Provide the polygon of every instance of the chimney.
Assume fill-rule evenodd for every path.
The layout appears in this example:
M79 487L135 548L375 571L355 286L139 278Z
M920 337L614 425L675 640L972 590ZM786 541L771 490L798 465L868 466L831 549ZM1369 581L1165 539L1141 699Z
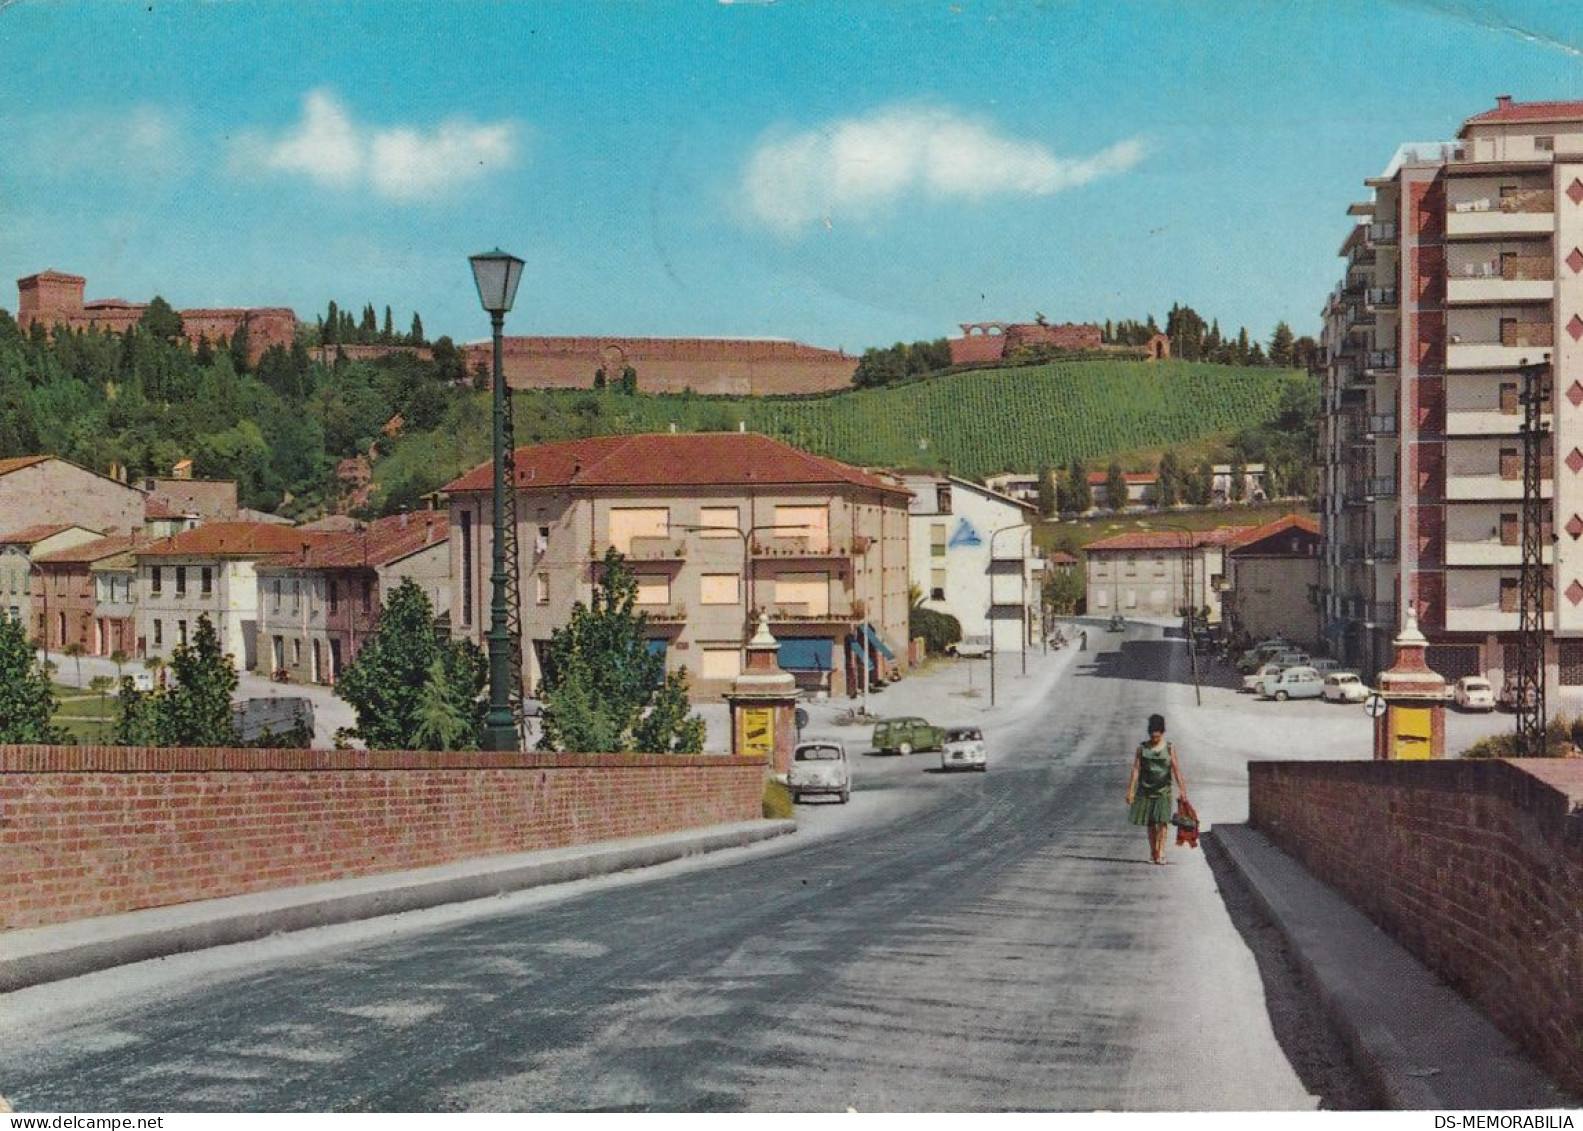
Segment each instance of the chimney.
M1497 110L1504 110L1510 108L1512 104L1512 96L1508 94L1502 94L1496 96L1496 106Z

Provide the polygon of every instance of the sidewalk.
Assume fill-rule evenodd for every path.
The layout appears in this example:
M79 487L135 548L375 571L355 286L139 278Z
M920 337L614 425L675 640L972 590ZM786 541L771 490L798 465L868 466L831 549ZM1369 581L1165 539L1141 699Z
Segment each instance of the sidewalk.
M158 957L263 938L272 934L367 919L659 864L697 854L743 846L796 831L794 820L763 820L689 830L678 833L469 860L446 865L194 902L48 926L0 932L0 993Z
M1251 827L1233 824L1215 826L1205 837L1206 848L1223 856L1238 873L1287 941L1297 963L1335 1028L1349 1045L1358 1068L1375 1087L1381 1104L1388 1109L1465 1111L1575 1108L1578 1102L1562 1092L1477 1010L1349 903Z

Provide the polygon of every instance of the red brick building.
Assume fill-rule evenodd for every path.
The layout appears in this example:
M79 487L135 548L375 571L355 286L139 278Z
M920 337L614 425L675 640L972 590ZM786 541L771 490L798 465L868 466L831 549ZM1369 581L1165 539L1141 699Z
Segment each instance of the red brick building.
M107 656L119 651L130 657L137 654L131 568L115 575L94 570L93 566L127 553L149 539L133 534L107 537L36 557L35 607L42 602L43 591L50 593L51 609L46 630L47 647L58 651L73 643L82 645L89 655Z
M93 327L121 334L136 325L148 307L146 303L133 303L117 298L84 301L86 278L52 270L18 279L17 323L26 331L35 321L50 328L61 323L77 330ZM291 347L297 320L291 308L197 308L180 310L185 337L195 345L204 336L212 343L232 339L240 326L247 326L251 360L256 362L270 346Z
M1065 350L1099 350L1104 348L1102 328L1095 324L1006 323L997 321L959 324L964 336L949 340L953 365L989 362L1000 360L1015 349L1025 347L1046 347Z
M555 337L507 337L503 344L503 363L507 384L512 388L590 388L602 367L613 384L628 365L637 371L640 391L679 393L689 389L700 394L754 396L812 393L849 388L859 359L845 353L780 340L685 338ZM462 347L469 371L492 365L492 344L484 341Z

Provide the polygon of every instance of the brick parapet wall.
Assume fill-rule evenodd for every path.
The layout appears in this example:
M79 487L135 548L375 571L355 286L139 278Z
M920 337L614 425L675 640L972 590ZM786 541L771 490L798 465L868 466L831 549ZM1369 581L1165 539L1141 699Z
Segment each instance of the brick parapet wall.
M1475 761L1353 762L1257 763L1250 765L1250 822L1344 896L1477 1005L1566 1087L1583 1093L1583 760Z
M466 859L663 833L760 817L764 762L723 756L586 755L0 746L0 928L19 928L263 890L450 863Z

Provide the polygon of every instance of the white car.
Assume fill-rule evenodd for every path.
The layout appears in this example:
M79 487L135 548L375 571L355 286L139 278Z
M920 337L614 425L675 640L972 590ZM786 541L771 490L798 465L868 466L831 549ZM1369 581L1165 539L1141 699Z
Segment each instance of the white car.
M990 655L992 649L990 637L986 635L970 636L965 636L959 641L947 646L947 651L961 658L982 658Z
M1327 702L1356 703L1366 701L1371 690L1364 684L1356 673L1345 671L1336 671L1324 676L1321 695Z
M942 749L940 766L942 770L973 769L982 772L987 771L987 753L981 730L977 727L951 727L946 730L945 741Z
M1243 677L1243 690L1263 694L1263 685L1266 680L1272 679L1280 673L1282 669L1282 665L1270 662L1263 665L1253 672Z
M1459 709L1471 711L1493 711L1496 705L1493 689L1489 680L1476 676L1466 676L1458 679L1453 689L1453 701Z
M1278 701L1293 699L1321 697L1323 689L1323 677L1310 666L1295 666L1287 668L1275 676L1264 680L1262 694Z
M799 743L794 750L792 763L788 776L788 787L794 803L812 795L836 796L843 805L850 799L851 780L849 764L844 746L839 742L827 740Z

